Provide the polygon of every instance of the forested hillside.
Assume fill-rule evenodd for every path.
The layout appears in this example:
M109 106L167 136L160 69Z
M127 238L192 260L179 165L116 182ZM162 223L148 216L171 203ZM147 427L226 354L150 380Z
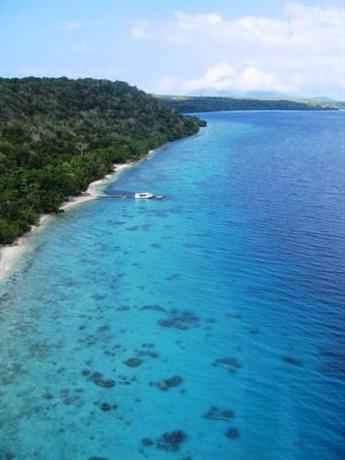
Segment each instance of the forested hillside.
M240 110L332 110L345 109L345 102L337 101L326 101L314 99L298 100L258 99L225 97L196 97L174 96L155 96L162 102L168 106L173 108L177 111L183 113Z
M123 82L88 79L71 80L66 78L31 78L11 79L0 78L0 244L10 243L34 224L41 213L56 211L67 196L79 194L92 181L112 171L113 164L131 159L138 159L150 150L168 141L196 133L201 125L200 120L194 117L185 117L176 113L155 98Z

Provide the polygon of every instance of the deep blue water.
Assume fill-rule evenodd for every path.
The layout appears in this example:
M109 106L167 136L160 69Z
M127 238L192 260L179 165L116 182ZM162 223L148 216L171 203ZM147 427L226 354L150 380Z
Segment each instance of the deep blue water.
M214 460L325 460L337 460L345 458L345 280L344 201L345 112L235 112L202 114L209 124L199 135L163 146L153 157L122 173L108 192L146 190L167 195L165 200L140 202L105 199L86 204L52 220L35 235L27 252L0 288L0 458L37 459L41 460L106 458L113 460L171 459ZM156 441L165 433L183 429L187 439L174 445ZM141 439L150 438L154 444L145 447ZM164 450L174 446L176 453Z

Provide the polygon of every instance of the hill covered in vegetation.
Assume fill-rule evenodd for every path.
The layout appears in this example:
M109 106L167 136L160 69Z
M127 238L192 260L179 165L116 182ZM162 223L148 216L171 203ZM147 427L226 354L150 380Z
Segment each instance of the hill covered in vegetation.
M0 78L0 244L10 243L36 223L40 214L57 211L66 197L79 194L92 181L112 171L113 164L140 158L150 150L166 142L196 133L203 122L194 117L184 117L151 96L123 82L88 79L71 80L66 78L30 78Z
M223 97L196 97L174 96L156 96L161 102L181 113L203 112L216 111L247 110L332 110L345 109L345 102L311 99L302 100L264 99L241 98Z

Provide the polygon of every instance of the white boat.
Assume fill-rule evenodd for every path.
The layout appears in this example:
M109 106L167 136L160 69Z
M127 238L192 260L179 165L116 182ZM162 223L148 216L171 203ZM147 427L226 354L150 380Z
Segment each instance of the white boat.
M136 192L134 196L136 200L137 199L150 199L154 197L155 196L151 193L147 192Z

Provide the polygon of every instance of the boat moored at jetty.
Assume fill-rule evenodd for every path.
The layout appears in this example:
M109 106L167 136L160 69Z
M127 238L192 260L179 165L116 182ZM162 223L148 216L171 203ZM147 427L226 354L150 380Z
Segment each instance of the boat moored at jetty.
M94 198L115 199L130 199L132 198L142 200L153 199L160 200L166 197L164 196L166 195L154 195L153 193L149 192L124 192L120 191L119 193L113 194L104 193L96 194L85 194L85 196L93 196Z
M152 193L146 192L136 192L134 196L135 199L150 199L154 198L154 195Z

